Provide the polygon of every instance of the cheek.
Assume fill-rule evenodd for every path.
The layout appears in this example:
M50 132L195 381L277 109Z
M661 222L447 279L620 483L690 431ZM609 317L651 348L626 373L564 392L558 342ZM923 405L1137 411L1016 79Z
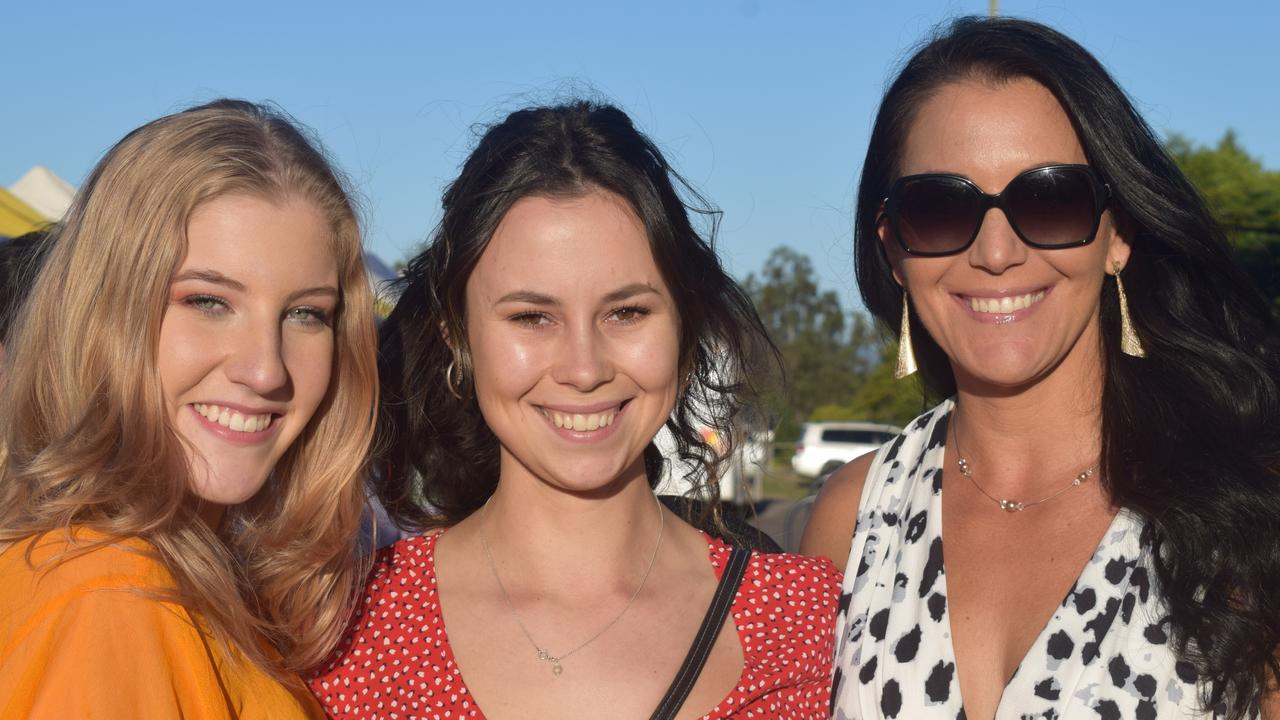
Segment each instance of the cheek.
M285 364L294 389L295 400L300 407L308 412L313 412L325 396L331 383L335 359L335 343L332 333L327 332L319 334L297 338L288 343L285 348Z
M547 343L518 332L512 332L501 326L473 326L469 332L472 371L474 375L474 384L478 396L519 397L537 383L549 361Z
M207 372L208 367L214 364L211 358L208 333L200 333L196 324L188 321L178 313L167 313L162 322L156 354L156 362L162 389L167 400L172 404L179 394L194 387Z
M627 363L635 380L647 390L656 391L668 390L673 397L678 390L680 381L680 353L678 329L671 323L663 323L661 327L655 327L650 335L642 342L627 345L624 351Z

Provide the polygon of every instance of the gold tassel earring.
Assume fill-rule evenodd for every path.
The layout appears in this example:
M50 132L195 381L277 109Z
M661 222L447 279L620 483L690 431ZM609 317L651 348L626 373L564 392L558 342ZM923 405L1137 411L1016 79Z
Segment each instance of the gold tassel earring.
M1127 299L1120 276L1121 266L1119 262L1113 262L1113 267L1119 299L1119 305L1121 317L1121 337L1120 346L1122 353L1134 357L1145 358L1147 355L1132 323Z
M910 334L909 306L907 293L904 287L903 300L903 308L896 370L894 375L896 379L902 379L916 372L917 366Z

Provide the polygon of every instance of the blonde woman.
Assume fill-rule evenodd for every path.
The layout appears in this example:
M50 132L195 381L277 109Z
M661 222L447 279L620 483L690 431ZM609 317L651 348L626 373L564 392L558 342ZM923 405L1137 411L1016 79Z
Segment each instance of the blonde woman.
M341 631L360 578L355 541L362 509L361 468L370 441L376 393L373 317L355 214L342 183L316 147L286 118L270 108L225 99L157 120L129 134L95 167L58 234L10 344L0 423L0 717L290 718L320 715L295 673L322 659Z

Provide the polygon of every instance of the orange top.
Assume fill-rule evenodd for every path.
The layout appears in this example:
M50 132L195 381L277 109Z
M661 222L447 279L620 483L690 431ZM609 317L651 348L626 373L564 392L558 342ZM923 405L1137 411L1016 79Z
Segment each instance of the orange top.
M133 538L96 548L84 554L47 562L75 546L59 531L17 542L0 553L0 718L184 718L194 720L239 720L324 717L317 704L300 683L297 689L288 688L249 663L227 663L215 641L182 605L157 599L153 593L174 587L172 578L145 541ZM76 530L76 541L100 542L106 537L86 530Z

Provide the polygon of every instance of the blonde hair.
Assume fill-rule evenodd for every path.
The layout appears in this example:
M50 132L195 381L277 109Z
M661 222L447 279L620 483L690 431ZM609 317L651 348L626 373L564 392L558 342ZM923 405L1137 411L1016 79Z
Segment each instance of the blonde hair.
M9 346L10 366L0 401L0 548L34 534L76 526L92 528L113 537L138 536L151 543L176 580L175 599L203 617L212 632L276 677L317 665L341 635L362 579L358 537L364 503L363 472L372 436L377 392L374 306L363 264L359 223L343 182L317 148L282 111L241 101L221 100L153 121L129 134L107 153L86 181L57 235ZM334 369L326 397L257 496L229 510L216 533L200 521L190 492L187 454L168 417L157 368L156 349L170 281L185 256L187 220L199 205L231 192L280 202L297 197L315 204L329 220L342 295L335 323ZM264 635L284 657L276 662L259 646Z

